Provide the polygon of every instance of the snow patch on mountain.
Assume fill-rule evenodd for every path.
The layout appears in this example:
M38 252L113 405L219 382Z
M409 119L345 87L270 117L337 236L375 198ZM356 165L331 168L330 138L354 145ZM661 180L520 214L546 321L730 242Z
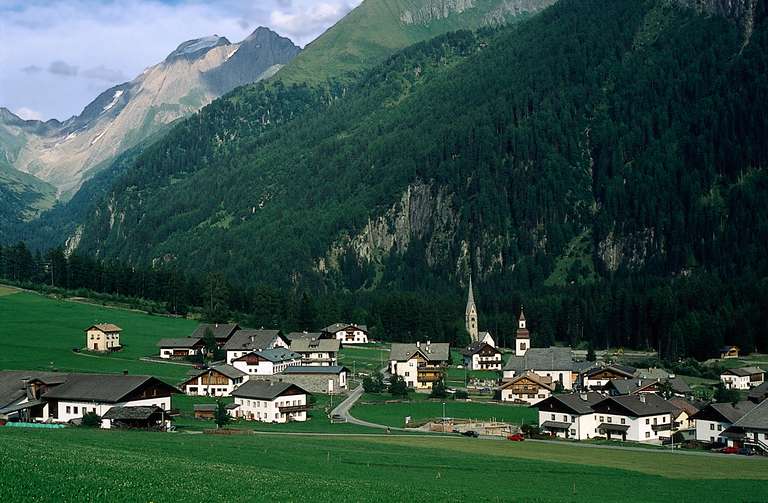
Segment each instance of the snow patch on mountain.
M117 90L114 94L112 101L103 108L103 112L105 112L109 110L115 106L120 98L123 94L124 90Z

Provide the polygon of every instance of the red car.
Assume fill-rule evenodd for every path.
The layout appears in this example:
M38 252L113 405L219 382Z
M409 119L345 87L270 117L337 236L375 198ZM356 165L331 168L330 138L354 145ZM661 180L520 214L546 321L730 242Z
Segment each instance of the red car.
M521 442L525 440L524 436L522 434L518 433L519 434L514 434L507 436L508 440L517 442Z
M738 448L734 447L727 447L720 451L724 454L738 454L739 450Z

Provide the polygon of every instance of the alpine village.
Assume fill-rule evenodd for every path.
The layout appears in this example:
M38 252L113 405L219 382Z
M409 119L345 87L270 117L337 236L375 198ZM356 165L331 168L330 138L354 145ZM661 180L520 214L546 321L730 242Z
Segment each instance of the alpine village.
M768 502L768 0L392 0L216 2L138 0L121 5L97 0L23 2L0 3L0 41L17 49L0 59L0 147L0 492L9 501L251 501ZM226 28L240 43L218 35L179 41Z

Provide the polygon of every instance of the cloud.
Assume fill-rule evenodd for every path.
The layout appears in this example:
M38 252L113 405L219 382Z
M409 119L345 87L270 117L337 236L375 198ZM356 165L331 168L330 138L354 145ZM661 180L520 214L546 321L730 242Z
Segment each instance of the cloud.
M30 75L39 73L43 71L44 70L40 67L35 65L31 65L24 67L20 70L23 72Z
M112 69L101 65L97 67L87 69L82 72L82 76L86 78L113 83L118 82L124 82L130 79L120 70Z
M78 74L78 67L67 63L61 60L57 60L50 63L48 68L48 72L55 75L66 76L74 76Z
M313 3L305 8L299 9L293 8L292 2L285 2L287 8L283 10L274 10L270 16L270 24L273 29L283 32L296 39L303 39L310 35L314 35L326 29L349 12L354 6L345 2L325 2Z
M29 108L25 107L20 107L15 109L13 113L19 117L25 120L44 120L43 116L38 112Z

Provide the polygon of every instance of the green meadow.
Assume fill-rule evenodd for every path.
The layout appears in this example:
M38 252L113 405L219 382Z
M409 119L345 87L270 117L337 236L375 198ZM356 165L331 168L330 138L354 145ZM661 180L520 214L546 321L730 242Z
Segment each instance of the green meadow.
M348 436L343 438L308 435L200 435L105 431L74 429L38 431L0 427L0 494L12 495L15 501L45 502L96 501L328 501L341 502L366 501L591 502L705 502L709 501L748 502L764 501L768 493L768 460L732 457L708 458L690 455L572 447L529 442L518 443L449 437Z
M0 370L47 370L114 373L126 370L132 374L145 374L154 375L174 383L180 381L191 367L187 366L139 361L141 357L150 356L157 354L156 342L163 337L183 337L191 334L196 325L195 321L146 314L134 311L78 302L60 300L28 292L16 292L3 287L0 291ZM84 330L92 324L104 322L115 323L123 329L121 336L122 351L107 355L73 352L72 348L83 348L85 341Z

